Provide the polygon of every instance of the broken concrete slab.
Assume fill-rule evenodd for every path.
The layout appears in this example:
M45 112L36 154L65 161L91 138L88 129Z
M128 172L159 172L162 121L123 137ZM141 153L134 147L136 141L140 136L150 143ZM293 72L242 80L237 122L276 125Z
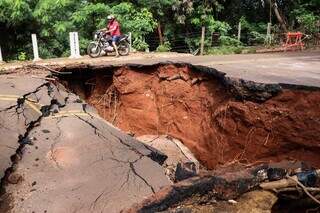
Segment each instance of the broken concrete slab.
M0 81L0 92L1 90L0 99L0 143L0 178L4 177L6 170L10 169L11 165L11 161L15 159L14 157L19 150L19 147L24 143L29 143L25 135L27 128L40 118L41 113L33 101L35 101L29 97L44 85L44 82L40 80L35 80L33 83L34 88L31 88L29 84L25 84L20 78L13 78L18 81L16 85L12 78L1 76ZM24 80L30 80L29 78Z
M200 164L198 161L187 147L183 145L180 141L167 135L145 135L137 137L137 141L138 140L164 153L168 157L164 163L166 174L171 180L175 182L179 181L195 176L199 173L200 168Z
M4 177L6 170L11 167L12 162L11 161L12 156L14 156L20 147L21 143L27 143L28 141L24 139L24 135L27 127L25 127L38 119L40 115L38 113L32 112L30 108L26 105L22 106L23 107L22 111L16 108L16 102L10 101L5 101L11 105L9 106L3 106L0 100L0 144L0 178ZM14 108L9 109L11 106L15 106Z
M0 204L0 211L9 210L13 212L43 212L47 211L58 212L117 212L124 207L128 207L134 203L140 201L158 191L163 187L172 184L165 175L161 164L165 161L166 156L126 135L95 114L93 110L89 110L85 107L85 103L79 103L76 97L62 89L58 89L54 84L37 80L36 87L32 90L28 84L21 84L21 82L31 82L30 78L24 76L15 78L20 84L16 86L14 80L9 84L1 84L2 91L9 92L11 96L16 93L18 98L8 104L3 98L0 102L3 109L0 114L2 119L6 121L1 123L0 134L5 136L10 135L9 148L7 147L8 140L0 139L1 164L1 186L5 193L1 195ZM20 131L13 135L9 130L15 126L20 127ZM31 108L28 104L28 99L33 99ZM17 114L15 109L22 110L22 115ZM13 106L10 112L5 109L9 106ZM32 109L37 116L32 117ZM20 104L17 100L22 100ZM13 120L9 118L15 116ZM5 176L4 171L8 171ZM18 143L23 141L27 143Z
M18 212L22 209L38 212L42 212L46 210L56 212L99 212L103 211L118 212L122 206L127 206L157 191L162 187L169 184L168 179L164 176L162 167L147 156L148 150L140 150L122 143L130 143L129 138L122 137L118 138L114 133L112 127L108 127L103 121L87 116L71 116L73 117L47 118L42 121L40 126L34 129L30 134L30 138L36 138L32 146L27 146L23 157L14 173L23 177L24 181L17 185L11 185L7 187L7 193L11 194L13 205L13 210Z

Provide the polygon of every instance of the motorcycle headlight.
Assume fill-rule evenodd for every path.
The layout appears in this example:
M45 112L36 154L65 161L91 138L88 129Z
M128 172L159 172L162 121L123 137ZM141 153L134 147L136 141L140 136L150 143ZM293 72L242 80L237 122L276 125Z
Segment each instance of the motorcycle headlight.
M94 40L97 40L98 39L98 35L96 33L94 36Z

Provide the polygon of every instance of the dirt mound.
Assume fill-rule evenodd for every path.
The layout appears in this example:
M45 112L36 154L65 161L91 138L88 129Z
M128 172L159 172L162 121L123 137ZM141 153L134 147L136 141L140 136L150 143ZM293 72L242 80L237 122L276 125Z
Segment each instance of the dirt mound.
M187 65L164 65L166 66L142 67L124 67L83 73L82 77L66 79L70 88L85 98L87 102L97 108L100 115L121 129L139 136L148 134L157 135L164 134L169 135L182 141L207 168L211 169L219 165L225 165L233 162L250 163L265 161L277 161L285 159L295 159L309 162L313 165L320 166L320 159L318 155L320 151L320 110L319 105L320 93L319 89L314 91L287 89L271 93L265 90L265 84L259 92L260 100L251 101L249 92L244 100L239 101L232 88L244 88L241 84L227 85L225 81L219 76L198 71Z

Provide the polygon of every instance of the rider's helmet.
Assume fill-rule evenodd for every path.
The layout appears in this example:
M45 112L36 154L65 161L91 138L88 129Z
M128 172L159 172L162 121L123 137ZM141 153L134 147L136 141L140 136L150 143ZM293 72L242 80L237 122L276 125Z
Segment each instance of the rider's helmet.
M108 15L107 18L108 21L114 20L116 18L112 15Z

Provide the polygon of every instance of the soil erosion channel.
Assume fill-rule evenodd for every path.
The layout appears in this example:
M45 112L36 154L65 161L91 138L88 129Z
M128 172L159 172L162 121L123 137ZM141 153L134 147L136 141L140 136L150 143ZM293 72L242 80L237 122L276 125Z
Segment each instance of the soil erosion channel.
M320 90L316 88L299 87L290 85L269 85L228 78L222 73L210 68L193 66L188 64L156 64L158 65L146 66L130 65L121 67L75 70L68 70L74 73L70 75L64 75L61 79L66 86L96 108L101 116L121 129L136 136L147 135L160 135L165 134L181 140L207 168L212 169L217 166L235 162L248 163L271 161L279 161L285 159L295 159L305 161L314 166L320 167L320 110L319 106Z

